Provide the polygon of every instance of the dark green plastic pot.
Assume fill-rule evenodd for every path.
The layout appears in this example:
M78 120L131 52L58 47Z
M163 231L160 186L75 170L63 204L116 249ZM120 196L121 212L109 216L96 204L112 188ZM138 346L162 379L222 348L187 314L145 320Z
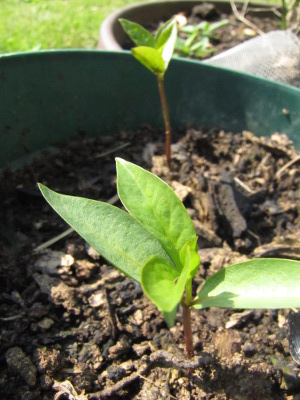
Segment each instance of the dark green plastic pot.
M126 52L76 51L47 51L45 52L5 55L0 58L0 168L11 166L13 162L56 143L69 140L73 135L84 132L90 136L117 134L121 129L135 129L144 123L163 128L162 118L156 78ZM269 135L275 132L286 133L294 142L297 148L300 148L300 90L295 88L248 75L201 64L194 61L173 59L166 75L166 87L173 128L188 126L216 127L235 132L248 129L259 135Z

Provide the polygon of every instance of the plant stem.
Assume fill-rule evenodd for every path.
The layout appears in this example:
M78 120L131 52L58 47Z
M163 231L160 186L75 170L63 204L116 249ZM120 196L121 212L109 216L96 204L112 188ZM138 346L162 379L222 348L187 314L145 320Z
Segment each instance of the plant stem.
M165 151L166 156L168 165L170 165L171 153L171 128L168 109L165 91L164 83L164 79L163 75L157 75L159 91L162 106L164 122L165 126L166 144Z
M287 20L288 8L285 0L283 0L281 1L282 11L281 28L282 30L286 30L287 28Z
M192 302L192 280L190 277L187 281L185 290L185 299L184 301L187 306L190 306Z
M183 325L185 342L187 357L189 359L191 359L194 355L194 350L192 334L191 321L191 309L187 306L184 304L182 305L183 309Z

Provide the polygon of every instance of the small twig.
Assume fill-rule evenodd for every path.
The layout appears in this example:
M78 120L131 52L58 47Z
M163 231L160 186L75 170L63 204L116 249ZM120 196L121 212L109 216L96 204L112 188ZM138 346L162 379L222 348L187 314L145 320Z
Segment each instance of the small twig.
M168 369L167 372L166 376L165 389L164 388L165 394L168 398L168 399L172 398L177 399L171 395L170 392L170 388L169 384L171 375L171 369Z
M259 236L254 233L254 232L249 229L247 229L247 231L253 238L257 240L259 247L261 244L261 240Z
M111 338L115 340L117 336L118 329L117 325L116 316L109 301L108 293L107 292L106 287L104 290L106 299L107 307L109 318L111 325Z
M34 253L37 253L44 250L52 245L58 241L62 239L72 233L74 230L73 228L69 228L69 229L65 231L51 239L45 242L34 249Z
M242 11L242 16L244 17L246 13L248 7L249 1L250 0L245 0L243 4Z
M151 380L150 380L144 376L140 374L138 374L140 378L149 383L157 388L161 390L161 387ZM173 396L169 393L166 393L168 398L174 399L176 400L177 398ZM166 384L168 384L168 382L170 375L170 369L168 372L168 377L166 381Z
M298 156L291 160L279 169L275 175L275 178L278 179L279 179L282 173L291 166L296 163L300 161L300 155L298 155Z
M230 0L231 7L234 14L237 19L242 22L246 25L255 30L259 35L263 35L265 33L261 30L254 24L248 20L238 11L235 2L234 4L234 0Z
M120 391L124 389L141 377L139 372L134 372L129 376L124 378L112 386L99 392L94 393L90 395L89 400L99 400L113 397L114 396Z
M4 322L13 321L21 318L25 316L25 313L19 313L21 314L17 314L13 316L7 317L0 317L0 320Z
M247 192L250 194L252 194L255 192L252 189L237 177L234 177L234 182L236 183Z
M185 369L189 370L198 368L205 365L212 360L207 356L198 357L196 360L179 359L171 353L163 350L159 350L151 354L150 357L146 357L142 358L147 362L139 368L137 372L133 372L130 376L124 378L112 386L99 392L94 393L90 395L89 400L100 400L113 397L120 391L124 389L138 379L142 379L146 380L144 375L154 366L164 367L178 369Z
M130 142L125 142L127 143L124 143L119 146L106 151L100 154L95 156L94 158L97 159L104 157L113 153L129 146L130 144Z
M49 240L36 247L33 251L35 253L41 252L42 251L54 244L60 240L64 238L73 232L75 230L72 228L70 228L60 234ZM116 194L107 201L107 203L111 204L115 204L117 202L119 198L117 194Z
M210 362L210 358L207 356L202 356L192 360L183 359L179 359L171 353L163 350L160 350L155 352L150 355L150 362L157 365L164 367L178 369L185 369L189 370L198 368Z
M100 395L99 399L103 399L108 397L112 397L113 396L121 390L125 389L127 386L131 384L135 381L140 378L140 375L136 372L134 373L133 373L129 376L124 378L120 381L116 383L116 384L109 388L105 389L99 393Z

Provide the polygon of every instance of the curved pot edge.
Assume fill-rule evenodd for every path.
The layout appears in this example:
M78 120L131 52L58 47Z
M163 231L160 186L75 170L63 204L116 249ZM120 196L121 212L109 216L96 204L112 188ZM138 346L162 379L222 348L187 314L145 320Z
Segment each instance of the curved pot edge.
M135 129L146 122L158 127L162 123L159 102L153 102L157 95L157 89L149 73L139 66L128 51L72 50L40 51L15 54L0 57L0 73L3 89L0 93L0 102L2 109L0 116L0 140L4 140L5 146L0 146L0 170L21 159L36 150L45 149L54 144L68 140L78 133L84 132L90 137L111 135L123 129ZM177 128L195 125L208 128L219 126L234 132L246 129L260 135L267 135L275 132L284 132L294 141L296 148L300 148L299 130L300 122L299 115L300 89L247 74L213 66L204 65L194 60L177 59L172 62L166 82L173 116L172 125ZM141 84L132 91L137 79ZM264 102L271 96L275 103ZM282 113L283 108L289 111L288 116ZM188 69L189 73L186 78L183 72ZM102 111L99 118L99 104ZM144 96L145 89L148 95Z
M130 4L115 11L106 17L102 23L99 33L98 49L110 50L114 51L123 49L122 44L127 36L122 29L118 21L119 18L125 18L142 24L152 19L154 21L160 20L162 15L167 18L172 16L174 13L191 9L192 6L207 2L204 0L162 0L158 1L149 1ZM209 2L216 4L224 11L232 9L230 3L226 0L213 0ZM249 5L264 9L272 7L272 3L257 3L254 1L250 1ZM244 4L243 0L236 0L235 4ZM161 7L164 7L164 13L161 12ZM281 7L277 4L273 4L278 8Z

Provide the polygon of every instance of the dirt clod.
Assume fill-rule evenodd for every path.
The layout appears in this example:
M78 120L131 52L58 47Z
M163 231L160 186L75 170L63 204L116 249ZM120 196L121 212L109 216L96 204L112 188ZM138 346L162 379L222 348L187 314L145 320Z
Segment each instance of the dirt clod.
M29 357L25 354L21 348L17 347L13 347L8 349L6 353L6 361L9 371L17 376L22 378L26 384L30 387L34 387L36 384L36 379L37 373L36 368L31 361Z

